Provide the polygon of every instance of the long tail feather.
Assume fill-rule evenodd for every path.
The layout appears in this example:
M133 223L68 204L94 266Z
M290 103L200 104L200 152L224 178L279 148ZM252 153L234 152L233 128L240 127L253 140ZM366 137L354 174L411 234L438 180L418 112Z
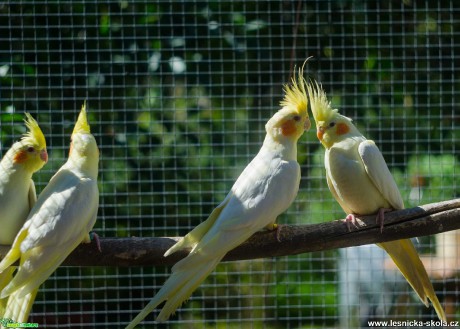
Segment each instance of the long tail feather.
M156 320L160 322L166 321L184 301L188 299L193 292L201 283L215 268L223 256L204 262L199 263L195 258L193 254L189 256L177 263L174 267L174 271L157 294L155 296L147 305L132 321L125 329L132 329L138 324L162 302L167 301L165 305ZM195 266L191 267L187 265L192 261L196 261ZM181 266L183 264L186 266Z
M37 294L38 288L30 293L23 297L19 297L17 291L9 296L4 317L12 320L19 323L23 323L27 322L28 318Z
M206 278L215 268L220 261L220 258L204 264L199 268L195 269L193 275L181 286L180 291L175 293L174 295L167 300L156 320L159 322L163 322L167 320L176 310L182 303L189 299L191 295L194 291Z
M15 270L15 267L9 267L4 271L0 273L0 292L13 278L13 274ZM5 318L4 314L7 306L8 297L0 299L0 319Z
M400 271L417 294L423 303L428 307L428 299L430 300L440 320L446 321L446 315L435 293L432 285L425 268L419 257L417 252L411 241L407 239L401 240L377 244L388 253L395 263Z

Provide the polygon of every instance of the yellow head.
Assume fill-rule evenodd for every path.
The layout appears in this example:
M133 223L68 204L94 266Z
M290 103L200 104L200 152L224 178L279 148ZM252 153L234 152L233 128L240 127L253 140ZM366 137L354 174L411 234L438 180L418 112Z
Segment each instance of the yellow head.
M299 69L298 74L291 79L291 85L284 85L285 97L279 104L283 107L267 122L266 128L267 132L272 134L275 137L283 137L296 140L302 135L304 131L310 129L310 123L307 110L308 102L306 89L305 87L306 83L303 74L303 67Z
M69 162L75 167L82 171L84 171L90 176L97 177L98 164L99 158L99 152L95 138L90 132L90 127L87 120L86 109L86 103L85 101L77 120L71 138L71 143L69 153Z
M38 124L29 113L25 113L26 119L24 120L28 130L19 141L14 144L12 148L13 156L13 164L22 164L32 173L41 169L48 160L48 156L46 148L46 140Z
M338 113L338 109L332 109L331 105L326 96L326 94L320 85L315 81L307 84L307 89L310 101L310 106L316 123L317 131L317 137L326 148L330 148L333 144L351 136L361 135L354 125L352 124L352 120Z

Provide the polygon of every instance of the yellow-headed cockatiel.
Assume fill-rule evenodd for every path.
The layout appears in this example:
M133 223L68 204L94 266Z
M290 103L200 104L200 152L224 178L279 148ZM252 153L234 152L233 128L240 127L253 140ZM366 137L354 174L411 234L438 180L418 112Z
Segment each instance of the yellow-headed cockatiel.
M307 97L302 69L296 79L292 78L292 86L285 86L286 95L281 103L282 108L266 123L266 136L260 151L241 174L222 203L215 208L208 218L170 248L164 255L167 256L181 249L191 248L189 255L173 266L171 275L156 295L126 328L133 328L161 303L167 301L157 318L158 322L165 321L182 304L211 272L228 252L245 241L255 233L265 228L274 229L277 217L287 209L296 197L299 188L300 176L300 167L297 161L297 141L310 126L307 110Z
M12 247L0 264L0 273L8 271L15 262L19 260L19 267L12 280L0 293L0 299L15 295L21 298L36 291L39 287L80 243L90 241L89 233L95 223L97 214L99 194L97 184L99 152L95 139L91 134L86 115L85 106L83 106L72 134L68 161L59 169L39 196L26 221L14 240ZM16 305L20 309L30 309L31 305ZM22 317L20 310L16 310L12 312ZM10 318L15 321L25 321L24 319Z
M317 83L311 83L307 86L312 112L317 126L317 136L325 148L325 164L328 187L342 208L348 214L346 221L355 223L355 215L367 215L376 214L383 228L384 211L404 208L402 197L381 153L373 141L365 138L352 123L352 120L338 113L338 109L332 109L324 91ZM377 244L389 254L403 275L418 295L423 303L428 307L428 299L430 299L440 320L446 321L445 313L435 293L427 273L412 243L409 239Z
M20 229L26 220L29 213L36 201L36 192L34 183L32 179L32 174L41 169L48 160L45 137L37 123L27 112L25 122L28 130L21 140L13 144L0 163L0 245L11 245ZM12 280L15 267L11 267L10 269L0 274L0 291ZM5 318L5 311L8 298L4 298L0 300L0 318ZM26 296L23 298L29 298L34 296ZM10 300L16 299L13 296Z

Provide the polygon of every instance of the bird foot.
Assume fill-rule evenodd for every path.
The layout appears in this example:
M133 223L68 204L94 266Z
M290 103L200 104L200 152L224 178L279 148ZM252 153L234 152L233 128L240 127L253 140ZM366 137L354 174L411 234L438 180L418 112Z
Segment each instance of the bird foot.
M357 224L358 222L355 215L353 214L348 214L345 219L341 220L346 224L347 227L349 232L351 232L351 226L352 224L355 228L359 228L359 226Z
M101 252L102 252L99 236L98 234L94 232L90 232L89 235L90 241L93 241L93 239L96 243L97 247L100 253Z
M379 224L380 224L380 229L381 233L383 232L384 220L384 215L387 211L388 212L395 210L391 208L380 208L378 211L376 218L376 223Z
M266 228L271 231L274 230L276 230L276 238L278 242L281 242L280 236L281 226L283 226L275 223L271 224L269 224Z

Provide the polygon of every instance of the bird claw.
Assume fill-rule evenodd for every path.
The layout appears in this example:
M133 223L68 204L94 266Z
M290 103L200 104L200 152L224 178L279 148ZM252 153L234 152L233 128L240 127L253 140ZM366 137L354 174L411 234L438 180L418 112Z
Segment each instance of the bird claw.
M357 224L358 221L357 220L355 215L353 214L348 214L345 219L342 220L346 225L348 229L349 232L351 232L351 226L352 224L355 228L359 228Z
M271 224L267 226L267 229L273 231L271 230L276 230L276 238L278 242L281 242L280 233L281 229L281 225L274 223L275 224Z
M380 208L378 211L376 218L376 223L379 224L380 224L380 229L381 233L383 232L384 220L384 214L387 212L393 211L393 209L389 208Z
M98 234L94 232L90 232L89 235L90 241L94 241L93 240L96 242L97 248L100 251L98 252L102 252L99 236Z

